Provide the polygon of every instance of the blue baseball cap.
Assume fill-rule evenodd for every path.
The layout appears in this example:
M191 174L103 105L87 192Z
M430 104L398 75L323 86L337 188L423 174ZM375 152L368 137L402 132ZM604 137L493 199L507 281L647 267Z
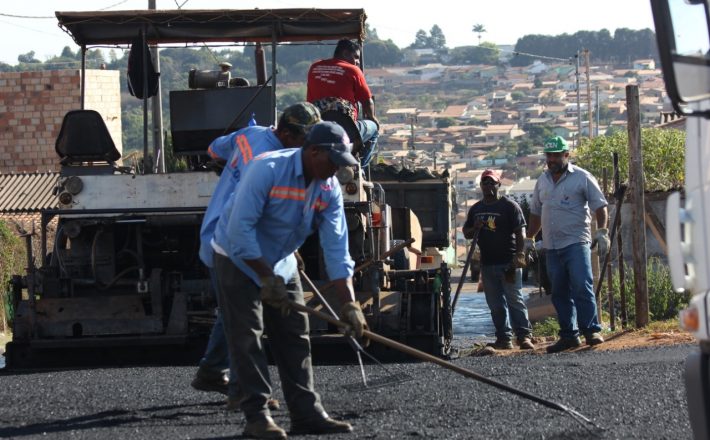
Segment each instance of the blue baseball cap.
M352 144L344 129L339 125L330 121L323 121L313 125L306 136L305 145L307 146L314 145L319 147L328 151L330 160L335 164L339 166L351 166L359 164L358 160L352 155Z

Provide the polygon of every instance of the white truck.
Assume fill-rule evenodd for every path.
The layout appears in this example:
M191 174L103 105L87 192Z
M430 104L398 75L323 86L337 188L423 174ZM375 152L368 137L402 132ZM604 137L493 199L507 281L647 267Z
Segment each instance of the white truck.
M693 294L689 307L680 313L681 326L695 336L699 342L699 350L689 355L685 365L685 377L689 416L695 439L710 439L710 227L710 125L710 0L651 0L659 51L668 95L677 113L686 115L685 190L685 203L681 207L681 194L675 193L668 200L666 224L669 261L674 289L688 291Z

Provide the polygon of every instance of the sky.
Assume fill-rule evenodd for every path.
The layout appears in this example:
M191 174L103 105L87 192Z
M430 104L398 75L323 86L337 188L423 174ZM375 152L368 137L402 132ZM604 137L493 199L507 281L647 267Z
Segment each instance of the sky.
M386 0L226 0L156 0L157 9L175 9L179 6L186 9L312 8L363 8L368 16L367 23L376 30L381 39L392 39L401 49L411 44L418 30L429 32L434 23L441 28L446 38L448 47L476 45L478 40L472 29L475 24L482 24L486 30L481 41L514 45L517 39L527 34L555 35L583 30L597 31L606 27L612 34L616 28L642 29L654 27L649 0L596 0L592 2L584 0L512 0L494 1L472 0L404 1ZM13 65L17 65L17 56L35 50L35 57L42 61L60 54L65 45L71 47L74 52L78 48L67 34L58 28L54 11L111 10L148 9L148 0L5 0L0 3L0 33L4 40L0 48L0 61ZM13 16L38 17L23 18Z

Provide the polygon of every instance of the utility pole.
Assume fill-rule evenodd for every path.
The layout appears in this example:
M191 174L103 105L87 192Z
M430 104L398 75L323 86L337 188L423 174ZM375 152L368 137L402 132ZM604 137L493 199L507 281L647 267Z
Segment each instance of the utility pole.
M415 116L411 116L409 117L410 127L410 135L409 147L412 152L415 148L415 139L414 124Z
M599 86L595 84L595 136L599 136L599 125L600 121L599 114L600 105L599 100Z
M165 161L163 133L162 108L162 91L160 78L158 78L158 89L156 94L152 99L153 148L153 156L156 161L153 168L160 173L165 173ZM159 46L152 46L151 56L153 64L158 73L160 69ZM156 0L148 0L148 10L156 10Z
M590 51L586 48L584 49L585 61L586 87L587 93L588 115L588 136L591 140L593 138L592 125L593 115L591 102L591 95L590 72Z
M579 70L579 50L575 55L575 66L576 88L576 95L577 117L577 127L578 129L576 146L578 146L581 140L581 135L582 131L581 126L581 120L580 97Z

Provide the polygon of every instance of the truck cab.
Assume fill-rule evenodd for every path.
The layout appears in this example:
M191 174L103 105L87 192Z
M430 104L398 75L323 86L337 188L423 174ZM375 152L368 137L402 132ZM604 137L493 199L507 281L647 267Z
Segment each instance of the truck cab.
M682 206L680 193L672 194L668 200L666 224L669 262L674 290L689 291L692 295L689 307L680 313L681 326L695 336L699 343L699 350L689 355L685 364L685 379L689 415L695 439L710 439L710 227L710 125L710 2L706 0L651 0L659 51L668 95L676 112L686 116L685 182L685 200Z

